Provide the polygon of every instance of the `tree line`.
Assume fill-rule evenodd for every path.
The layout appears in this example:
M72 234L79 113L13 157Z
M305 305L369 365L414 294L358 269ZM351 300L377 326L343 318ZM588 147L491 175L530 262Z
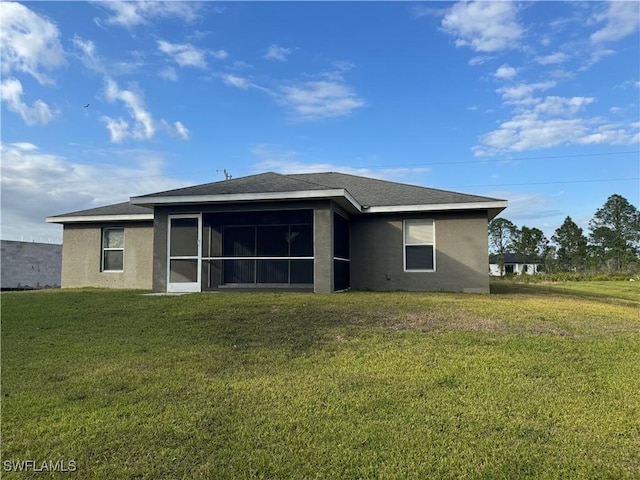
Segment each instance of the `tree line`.
M506 218L495 218L489 224L489 243L490 253L498 264L503 273L505 254L515 254L521 262L538 264L541 270L549 273L562 272L585 272L592 271L637 273L640 269L640 211L622 196L615 194L608 198L604 205L596 211L589 223L588 236L568 215L549 241L541 230L524 226L520 228Z

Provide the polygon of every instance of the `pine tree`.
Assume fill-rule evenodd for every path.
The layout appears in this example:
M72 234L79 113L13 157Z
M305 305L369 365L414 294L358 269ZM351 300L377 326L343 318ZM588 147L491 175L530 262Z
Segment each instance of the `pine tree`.
M557 256L558 268L563 271L574 271L584 269L587 261L587 239L584 235L582 230L568 215L562 225L557 229L552 237L552 241L557 245Z
M640 244L640 212L622 196L616 194L609 197L602 208L598 209L589 224L591 232L590 239L596 254L605 261L608 266L618 271L625 270L638 261L638 252Z

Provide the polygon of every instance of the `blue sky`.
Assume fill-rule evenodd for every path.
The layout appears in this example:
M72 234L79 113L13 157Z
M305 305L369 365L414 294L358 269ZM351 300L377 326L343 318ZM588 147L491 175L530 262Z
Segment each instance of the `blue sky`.
M502 215L520 226L539 227L550 237L568 214L586 231L590 217L615 192L640 205L640 3L634 2L199 2L0 2L2 57L1 109L2 121L2 239L61 242L61 226L44 224L44 217L127 200L131 196L224 179L225 168L235 178L267 171L283 172L336 171L507 199L510 207Z

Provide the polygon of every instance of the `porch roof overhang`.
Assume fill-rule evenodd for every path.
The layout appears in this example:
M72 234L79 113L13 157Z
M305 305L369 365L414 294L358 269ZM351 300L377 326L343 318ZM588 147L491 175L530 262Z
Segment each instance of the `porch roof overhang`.
M184 195L150 196L132 197L129 202L133 205L151 207L168 205L226 204L239 203L274 202L296 200L327 200L331 199L336 201L353 213L362 212L363 208L346 189L327 189L325 190L307 190L280 192L270 192L200 195Z

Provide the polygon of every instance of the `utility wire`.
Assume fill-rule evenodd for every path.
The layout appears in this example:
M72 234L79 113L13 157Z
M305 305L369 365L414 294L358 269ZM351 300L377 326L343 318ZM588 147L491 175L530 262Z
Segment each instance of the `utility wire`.
M465 161L437 162L402 164L375 165L361 166L351 166L349 167L355 169L366 168L370 169L391 168L398 168L454 165L473 164L500 163L511 163L520 161L539 160L570 158L595 157L634 154L639 155L640 151L622 151L620 152L583 154L527 157L511 157L499 159L469 160ZM156 178L168 178L168 174L127 177L99 178L101 179L60 182L39 183L40 186L49 186L90 183L104 183L112 181L134 180ZM210 169L181 172L181 174L200 174L211 173ZM554 183L552 182L545 182L541 183L507 184L510 185L532 185ZM233 169L239 171L254 171L255 168ZM473 187L473 185L457 186L449 188L465 188ZM588 180L585 182L612 181L610 180ZM477 185L478 187L487 186L502 186L500 185ZM575 183L571 181L566 182L555 182L558 183ZM634 180L634 178L619 180ZM583 181L576 181L579 183Z

